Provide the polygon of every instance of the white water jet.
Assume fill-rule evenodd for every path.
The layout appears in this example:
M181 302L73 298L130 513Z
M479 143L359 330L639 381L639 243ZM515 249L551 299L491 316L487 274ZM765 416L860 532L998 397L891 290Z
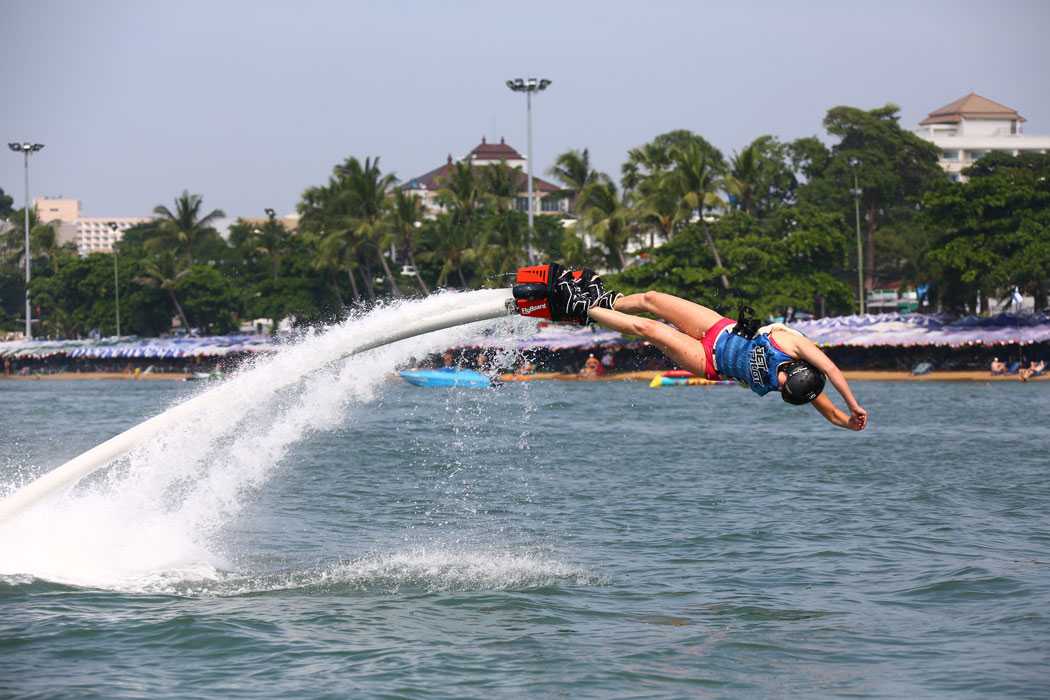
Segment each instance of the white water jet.
M112 464L110 469L75 490L67 479L33 505L18 509L0 525L0 575L28 574L56 582L136 590L155 590L177 580L215 580L228 565L214 539L247 502L247 498L270 478L289 448L308 434L343 424L349 406L372 399L391 370L413 358L462 343L478 332L476 326L435 331L454 319L468 323L479 315L505 315L506 289L459 294L446 294L379 310L284 349L220 385L146 422L155 429L133 433L139 439L128 453ZM532 327L528 320L509 318L503 322L513 330ZM378 350L380 337L392 344ZM416 331L430 333L410 341ZM340 364L334 361L358 353Z
M0 523L44 498L72 485L84 477L103 467L138 445L207 409L239 394L247 384L258 379L248 372L221 386L178 405L108 440L40 477L0 502ZM423 316L376 334L364 334L348 343L335 358L324 352L319 352L295 369L289 368L270 385L273 391L299 380L305 375L323 367L330 362L423 334L508 315L515 312L511 290L485 290L469 293L470 303L461 302L437 314Z

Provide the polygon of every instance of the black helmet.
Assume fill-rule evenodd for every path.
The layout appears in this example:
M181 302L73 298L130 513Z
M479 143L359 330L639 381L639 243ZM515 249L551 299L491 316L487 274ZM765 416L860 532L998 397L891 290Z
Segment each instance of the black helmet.
M784 401L794 405L803 405L812 401L823 391L826 380L825 375L807 362L802 360L798 360L781 365L787 376L782 388L781 394Z

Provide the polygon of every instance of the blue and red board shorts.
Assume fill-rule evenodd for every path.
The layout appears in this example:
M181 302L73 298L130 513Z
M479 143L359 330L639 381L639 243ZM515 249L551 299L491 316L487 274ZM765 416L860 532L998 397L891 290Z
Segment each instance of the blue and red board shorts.
M723 317L708 329L701 338L701 343L704 350L705 358L705 378L709 380L717 380L720 374L715 370L714 353L714 347L718 337L727 326L735 324L735 320L729 318Z

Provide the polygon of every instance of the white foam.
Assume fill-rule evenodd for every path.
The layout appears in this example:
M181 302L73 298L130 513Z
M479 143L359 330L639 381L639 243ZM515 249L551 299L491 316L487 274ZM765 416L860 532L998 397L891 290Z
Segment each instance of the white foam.
M221 581L229 567L219 542L222 529L235 519L251 495L271 479L291 445L314 432L342 425L351 409L373 399L389 373L407 360L462 343L479 332L478 324L441 331L382 347L336 364L350 341L381 335L410 321L462 307L474 298L489 299L492 290L465 294L449 293L380 308L303 340L255 363L210 392L200 411L168 434L138 448L92 483L32 508L0 526L0 575L28 575L66 584L126 590L154 590L175 581ZM507 339L533 325L524 319L511 318L483 324L498 329L498 336Z
M565 585L601 585L603 580L584 569L563 563L548 553L528 548L520 550L493 548L470 549L436 544L391 552L374 552L354 560L299 570L261 574L245 574L218 571L168 570L137 578L125 578L119 589L127 592L197 597L223 597L283 591L342 591L395 595L404 591L451 592L519 590ZM12 583L28 583L32 580L22 576L0 576L0 580Z

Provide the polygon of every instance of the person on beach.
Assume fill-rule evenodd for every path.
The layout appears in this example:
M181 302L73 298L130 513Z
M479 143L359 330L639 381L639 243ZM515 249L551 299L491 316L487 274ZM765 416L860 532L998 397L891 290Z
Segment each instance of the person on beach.
M1046 368L1046 364L1045 360L1035 361L1037 360L1031 360L1028 368L1021 368L1018 372L1020 381L1026 381L1031 378L1041 376L1044 372Z
M864 430L868 421L868 413L857 401L841 371L815 344L797 331L779 323L759 327L753 318L729 319L711 309L675 296L655 291L628 295L606 290L600 277L588 269L576 280L569 271L559 277L554 301L565 310L565 316L583 324L590 321L609 329L645 338L681 367L707 379L732 378L748 386L759 395L778 391L786 403L797 405L812 403L817 412L834 425L856 431ZM822 390L829 379L846 403L849 413L842 412ZM648 313L669 322L673 327L635 314Z

